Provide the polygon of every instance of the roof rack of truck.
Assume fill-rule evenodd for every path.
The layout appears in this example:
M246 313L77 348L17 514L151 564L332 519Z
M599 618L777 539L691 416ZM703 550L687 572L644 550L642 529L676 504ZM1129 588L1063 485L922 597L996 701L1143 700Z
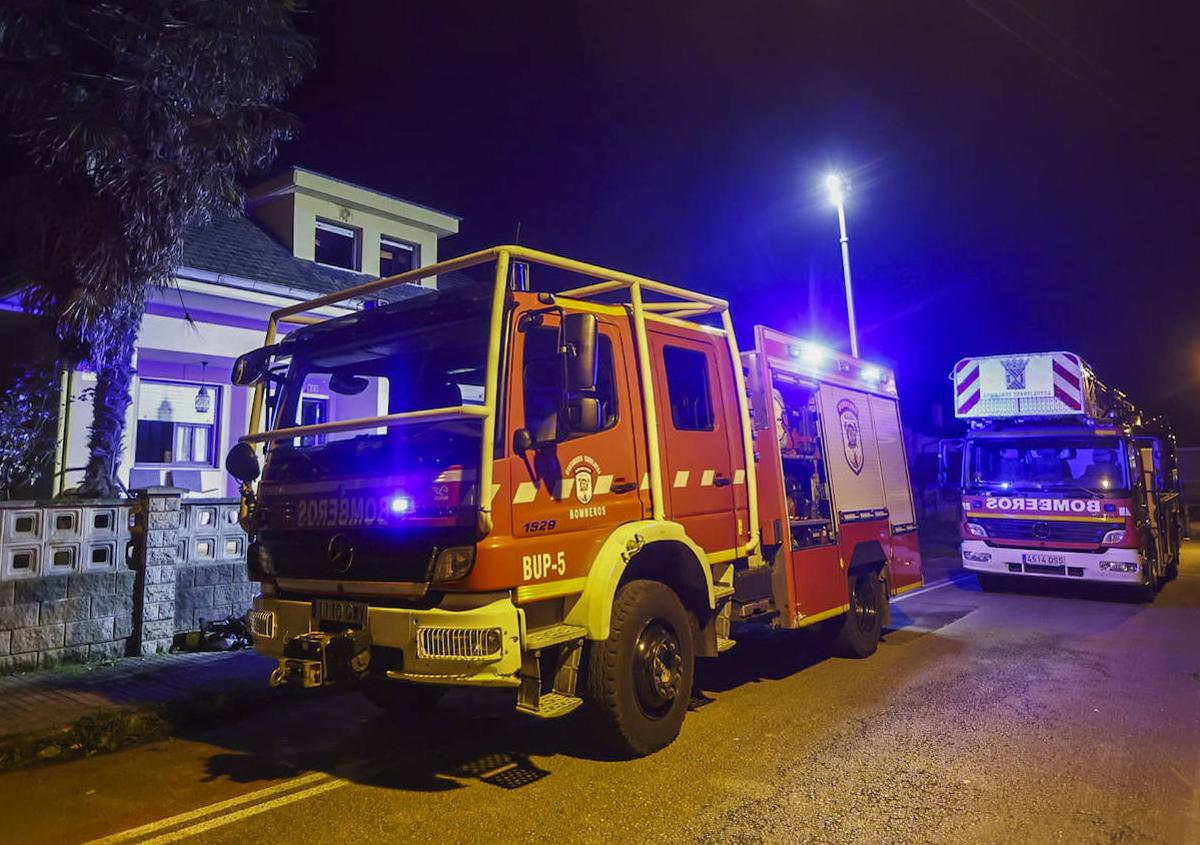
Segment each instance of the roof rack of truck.
M726 300L635 275L516 245L502 245L376 280L275 310L268 321L264 347L275 346L279 322L316 326L332 317L312 315L313 310L351 300L362 300L393 287L446 273L492 263L495 267L492 285L487 372L483 405L439 408L263 432L259 429L266 400L266 383L257 384L252 401L249 432L239 441L253 443L374 426L433 421L452 418L473 417L482 420L484 444L494 443L501 334L507 290L514 289L528 290L529 272L514 274L515 263L545 266L598 281L581 286L537 294L549 305L559 299L593 303L593 307L627 307L632 318L647 435L649 485L654 518L663 518L664 497L646 320L675 322L722 336L729 347L737 397L746 397L746 380ZM753 444L747 406L743 400L743 446L748 484L755 485ZM492 463L483 460L478 489L489 490L492 485ZM490 506L487 495L480 495L481 525L490 524ZM720 317L719 328L697 320L710 314ZM752 525L757 519L757 501L751 496L750 511Z

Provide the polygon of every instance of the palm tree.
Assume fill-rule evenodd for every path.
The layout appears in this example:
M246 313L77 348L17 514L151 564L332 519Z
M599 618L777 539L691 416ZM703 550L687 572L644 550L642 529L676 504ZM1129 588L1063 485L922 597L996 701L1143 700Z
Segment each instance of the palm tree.
M97 376L84 495L114 496L130 392L133 350L149 287L168 284L177 263L184 224L241 208L240 176L267 166L296 124L279 106L312 62L311 46L292 25L298 3L286 0L10 0L0 12L0 203L10 254L0 256L5 278L22 280L29 308L51 319L70 363L84 362Z

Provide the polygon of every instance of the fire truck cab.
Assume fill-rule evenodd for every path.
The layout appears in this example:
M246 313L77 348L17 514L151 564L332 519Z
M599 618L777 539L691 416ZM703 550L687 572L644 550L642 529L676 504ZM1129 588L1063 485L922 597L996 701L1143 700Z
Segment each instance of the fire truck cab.
M1174 576L1179 562L1181 528L1180 495L1174 436L1164 419L1146 419L1123 394L1100 383L1088 363L1070 351L964 358L952 370L956 416L969 424L961 461L961 530L963 567L976 573L983 589L995 589L1018 577L1051 578L1123 585L1150 601L1163 580Z
M841 654L864 657L874 651L888 613L888 597L921 584L920 563L893 373L758 326L753 350L741 355L725 301L636 276L516 246L505 245L275 311L263 347L237 360L232 381L256 387L249 433L230 454L226 465L243 483L243 522L249 534L248 567L262 591L249 618L257 649L279 660L272 682L311 686L355 682L383 706L425 706L450 685L512 688L518 711L541 717L560 716L587 702L598 731L616 749L635 756L662 748L677 736L692 693L695 657L716 656L734 645L740 622L790 628L825 623ZM380 295L407 282L479 267L490 269L488 282L436 290L329 320L313 315L322 305ZM555 281L555 293L526 290L532 267ZM258 445L267 446L260 477Z

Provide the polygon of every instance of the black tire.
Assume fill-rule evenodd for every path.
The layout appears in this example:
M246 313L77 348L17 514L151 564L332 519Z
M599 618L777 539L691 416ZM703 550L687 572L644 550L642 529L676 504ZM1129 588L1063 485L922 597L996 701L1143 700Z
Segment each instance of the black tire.
M1004 576L990 573L975 572L981 590L985 592L1000 592L1004 591L1007 585Z
M593 723L603 743L620 756L644 756L666 747L678 736L690 701L694 678L694 648L691 617L671 588L656 581L634 580L620 588L614 600L610 635L606 640L590 643L586 664L585 696Z
M885 597L878 573L873 570L859 572L851 577L849 584L849 609L841 619L832 643L832 651L839 656L853 658L866 658L875 652L881 636Z
M371 703L382 710L394 713L405 713L423 716L431 715L437 708L439 702L445 692L445 688L389 679L383 676L370 676L360 681L360 689Z
M1163 581L1158 574L1158 565L1154 559L1147 562L1147 573L1148 581L1132 588L1132 595L1135 602L1140 603L1149 603L1153 602Z

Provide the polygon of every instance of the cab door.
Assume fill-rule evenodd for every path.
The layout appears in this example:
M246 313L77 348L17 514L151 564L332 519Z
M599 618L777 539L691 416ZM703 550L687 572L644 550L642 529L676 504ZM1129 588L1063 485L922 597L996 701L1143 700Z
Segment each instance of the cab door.
M529 324L515 332L508 403L508 442L514 453L509 457L512 535L521 540L522 583L535 584L585 575L595 554L615 525L643 518L643 504L638 484L645 465L637 434L645 429L631 396L630 375L634 370L622 331L610 318L601 317L598 325L596 397L600 400L600 431L567 436L555 431L561 390L561 362L558 356L558 314L546 313L538 325ZM530 432L539 443L523 452L514 449L514 435L520 428Z
M720 379L717 356L723 351L712 341L693 332L656 326L648 337L655 374L655 395L667 516L683 524L689 536L708 553L728 552L738 545L735 505L735 468L731 447L738 432L730 427L722 400L726 393Z

